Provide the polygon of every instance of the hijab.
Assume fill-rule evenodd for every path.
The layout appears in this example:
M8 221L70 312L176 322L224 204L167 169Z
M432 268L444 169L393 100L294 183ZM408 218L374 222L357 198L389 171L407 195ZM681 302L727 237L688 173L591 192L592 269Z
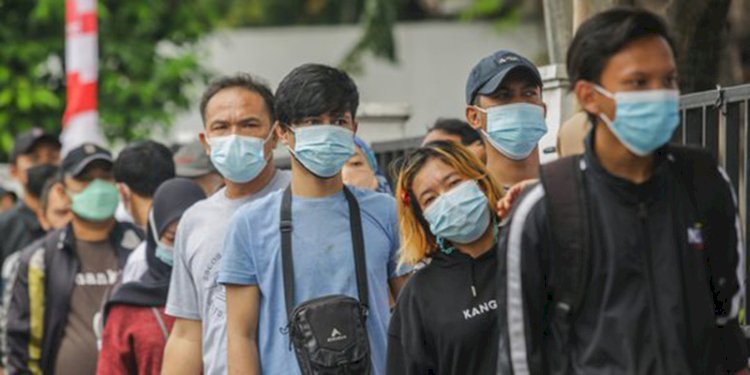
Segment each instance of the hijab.
M151 212L147 225L146 254L148 269L138 280L124 284L117 290L107 304L105 312L114 304L127 304L148 307L159 307L165 305L169 287L172 267L156 256L157 240L151 228L152 224L160 237L170 224L180 219L185 211L195 203L206 198L205 194L198 184L188 179L182 178L173 178L163 183L155 192Z

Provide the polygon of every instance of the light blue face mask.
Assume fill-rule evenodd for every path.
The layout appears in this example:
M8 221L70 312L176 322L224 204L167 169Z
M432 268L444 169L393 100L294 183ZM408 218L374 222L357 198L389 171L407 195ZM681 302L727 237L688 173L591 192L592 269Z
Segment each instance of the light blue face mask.
M295 157L308 171L321 178L330 178L338 174L349 159L355 152L354 133L350 130L340 126L328 125L313 125L292 130L295 136L295 148L290 151Z
M78 193L72 194L68 193L71 199L71 209L75 215L85 220L93 222L100 222L108 220L113 217L117 209L119 202L119 193L116 186L113 183L99 179L96 179L89 183L85 189Z
M248 136L243 136L234 134L227 136L207 138L210 148L210 159L214 165L224 178L237 183L246 183L256 178L265 167L267 163L264 150L266 142L273 136L273 127L268 137L264 139Z
M156 243L155 256L161 261L170 266L174 265L173 264L173 260L174 252L173 246L169 246L164 244L160 241L160 236L156 229L155 222L153 218L153 211L149 216L149 226Z
M424 216L430 227L432 234L439 238L445 239L457 244L465 244L473 242L480 238L487 230L491 219L487 197L479 187L475 180L468 180L461 183L449 191L441 195L430 204L424 211Z
M679 124L679 90L655 90L611 93L599 86L595 85L595 89L602 94L614 100L616 105L614 120L609 119L604 113L600 113L599 117L610 129L622 144L636 155L645 156L650 154L660 147L668 143Z
M502 154L513 160L523 160L529 157L542 137L547 133L547 127L544 117L544 110L543 106L527 103L513 103L484 109L476 107L480 111L486 113L487 119L487 130L483 132L490 144Z

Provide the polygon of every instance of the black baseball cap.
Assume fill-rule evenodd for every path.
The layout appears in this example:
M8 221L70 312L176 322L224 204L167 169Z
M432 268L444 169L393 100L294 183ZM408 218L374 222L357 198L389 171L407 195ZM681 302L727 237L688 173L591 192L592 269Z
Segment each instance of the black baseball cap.
M112 164L113 162L112 154L107 150L99 146L92 143L86 143L70 151L63 160L62 169L65 174L74 177L79 176L85 169L88 165L95 161L103 160Z
M472 70L468 78L466 86L466 103L470 105L477 94L490 95L496 91L508 73L516 69L526 70L540 87L542 86L542 79L536 66L527 59L511 51L504 50L500 50L491 55L484 58L477 63Z
M61 147L61 145L58 136L45 132L40 128L35 127L17 136L14 141L14 144L11 155L11 161L15 162L18 156L29 153L36 145L43 141L49 142L58 146Z

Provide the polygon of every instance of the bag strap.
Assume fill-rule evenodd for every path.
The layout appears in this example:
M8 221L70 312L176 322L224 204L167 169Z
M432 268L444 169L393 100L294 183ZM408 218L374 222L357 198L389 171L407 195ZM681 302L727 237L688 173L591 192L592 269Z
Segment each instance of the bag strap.
M551 283L556 303L555 308L561 317L570 317L580 306L583 297L585 284L588 276L588 267L590 255L588 216L585 187L583 172L585 168L585 162L580 155L574 155L541 166L540 178L545 191L548 213L549 223L555 245L555 250L551 256L553 266L551 270Z
M280 220L283 277L286 309L289 316L294 308L294 274L292 244L292 194L290 185L285 190L282 198ZM344 186L343 191L347 201L349 210L350 227L354 256L358 292L360 304L368 311L369 300L364 241L362 229L360 209L357 200L348 188Z
M156 307L152 307L151 310L156 319L160 329L166 341L168 339L169 333L166 325L159 311Z

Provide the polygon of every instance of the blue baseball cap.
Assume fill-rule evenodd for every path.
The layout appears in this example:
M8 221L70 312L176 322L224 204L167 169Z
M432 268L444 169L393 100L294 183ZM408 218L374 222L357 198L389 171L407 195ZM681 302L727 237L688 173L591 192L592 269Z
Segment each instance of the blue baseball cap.
M474 100L477 94L490 95L496 91L508 73L516 69L526 70L540 87L542 86L542 79L536 66L527 59L511 51L504 50L500 50L491 55L484 58L477 63L472 70L468 78L466 86L466 103L470 105Z

